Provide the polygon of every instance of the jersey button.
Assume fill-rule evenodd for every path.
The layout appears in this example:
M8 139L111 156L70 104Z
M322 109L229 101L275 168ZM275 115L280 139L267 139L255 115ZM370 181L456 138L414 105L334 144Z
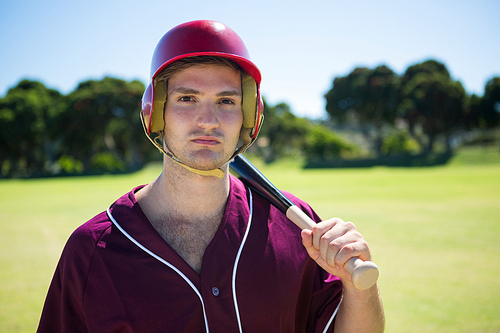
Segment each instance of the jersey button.
M220 292L218 288L217 287L213 287L212 290L212 294L215 296L219 296Z

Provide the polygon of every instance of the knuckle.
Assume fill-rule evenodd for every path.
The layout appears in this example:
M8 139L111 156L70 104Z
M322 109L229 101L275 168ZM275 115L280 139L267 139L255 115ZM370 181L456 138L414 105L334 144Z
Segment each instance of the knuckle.
M341 219L336 217L332 217L334 218L331 218L322 222L323 223L327 224L330 227L340 224L345 222Z
M328 247L330 242L330 240L327 236L326 238L324 235L320 238L320 243L322 247Z
M368 250L369 252L369 245L364 239L360 241L361 245L361 246L363 250Z
M350 230L357 230L357 229L354 223L349 221L350 222L345 222L346 227Z
M338 240L333 240L329 242L328 247L331 250L337 252L341 245L341 242Z
M363 242L361 243L366 243L366 242L361 234L357 231L356 232L355 230L354 235L358 241Z
M355 251L355 247L354 247L353 243L349 243L351 244L347 244L342 247L342 252L346 254L350 254L354 252Z
M340 224L345 223L341 218L336 217L331 219L333 223L334 222L336 224Z
M314 234L320 233L322 229L320 224L318 223L319 224L315 224L312 228L313 235Z

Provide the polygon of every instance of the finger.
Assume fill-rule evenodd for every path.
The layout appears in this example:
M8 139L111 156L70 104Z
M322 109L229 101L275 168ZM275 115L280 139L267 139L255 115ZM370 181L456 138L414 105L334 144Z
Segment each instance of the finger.
M301 233L303 246L304 246L308 254L313 260L317 261L320 257L320 255L318 251L314 248L313 243L313 237L312 232L311 230L303 229Z
M350 257L344 258L344 255L351 253L356 250L363 251L367 245L360 233L356 229L355 225L351 222L336 221L338 222L329 230L322 235L320 242L320 251L321 257L329 266L337 268L342 267L345 262L337 262L343 260L347 261ZM337 257L339 253L346 246L347 246L339 257ZM357 245L352 244L362 240L362 242Z
M320 241L320 251L323 259L327 262L327 258L335 255L344 243L347 243L353 241L351 234L353 232L357 233L356 228L352 222L345 222L340 219L335 219L331 222L335 224L327 231L321 236ZM350 236L348 237L339 238L346 235Z
M345 236L348 230L342 225L337 224L333 228L329 230L321 237L320 244L320 253L323 260L329 264L333 263L333 261L337 253L340 249L348 240Z
M331 218L333 219L326 220L319 223L314 226L312 230L313 232L313 245L316 250L320 251L322 239L323 235L337 225L343 223L342 219L336 218Z
M357 257L364 261L371 260L370 252L368 244L365 240L361 238L355 241L348 243L344 244L339 250L336 255L334 259L334 264L340 267L344 267L344 266L348 260L354 257Z
M313 243L313 238L312 231L307 229L303 229L301 233L302 239L303 244L306 249L311 248L311 247L314 248Z

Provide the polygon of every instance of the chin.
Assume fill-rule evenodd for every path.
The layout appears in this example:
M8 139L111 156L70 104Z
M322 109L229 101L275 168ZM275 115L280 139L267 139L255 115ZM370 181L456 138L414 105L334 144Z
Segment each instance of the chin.
M196 169L205 171L217 169L221 167L226 164L229 160L230 156L226 158L226 157L220 158L222 157L215 158L212 156L211 158L203 157L198 156L198 157L191 160L186 163L189 166Z
M210 149L201 149L194 151L189 152L187 151L179 151L178 154L174 153L177 158L188 166L195 169L206 171L212 170L220 168L229 162L232 155L232 152L215 151Z
M189 166L196 169L204 171L207 171L216 169L220 168L226 164L225 162L215 163L211 162L213 163L195 163L192 165L187 164Z

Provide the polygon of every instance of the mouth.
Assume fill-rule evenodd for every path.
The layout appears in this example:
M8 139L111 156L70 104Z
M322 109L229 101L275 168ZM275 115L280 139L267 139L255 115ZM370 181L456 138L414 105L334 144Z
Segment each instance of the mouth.
M191 140L193 143L206 146L213 146L217 145L221 143L220 139L214 136L197 136Z

